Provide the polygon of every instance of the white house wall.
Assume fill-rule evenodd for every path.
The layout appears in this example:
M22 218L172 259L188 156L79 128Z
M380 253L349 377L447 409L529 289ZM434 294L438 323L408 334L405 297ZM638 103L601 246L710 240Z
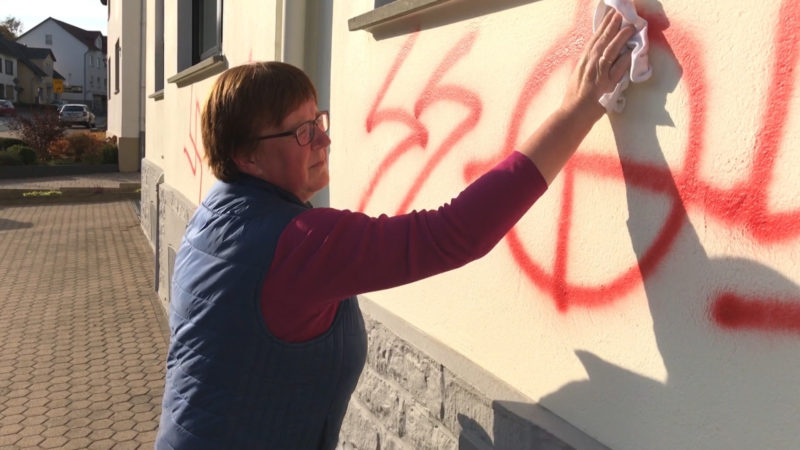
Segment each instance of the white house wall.
M546 194L488 256L461 269L405 287L369 294L369 298L464 356L614 449L787 448L800 443L800 395L795 374L800 373L800 168L796 143L800 140L800 70L800 4L793 0L765 2L757 8L720 1L637 2L650 23L652 80L628 90L626 111L602 119ZM521 143L560 101L566 79L581 43L589 36L596 1L450 2L384 26L382 32L348 31L347 20L374 9L372 0L335 2L331 94L331 205L378 215L436 207L450 200L471 180Z
M147 128L146 159L156 164L169 174L170 185L188 198L198 202L214 181L205 163L198 119L204 101L215 77L210 77L199 82L180 88L174 83L164 82L163 98L156 100L148 97L146 117ZM229 67L260 60L275 59L276 1L245 0L232 5L229 1L224 8L223 41L223 52ZM175 2L165 1L164 33L165 37L164 60L164 78L170 78L178 72L177 59L178 46L176 42L178 17ZM147 51L148 65L146 91L148 96L154 92L152 61L155 46L154 27L155 1L148 1L147 8L148 20Z
M140 111L144 110L143 93L140 74L143 63L144 65L141 40L142 26L142 19L136 20L141 17L143 0L131 0L125 2L113 1L109 4L111 8L108 25L108 55L110 59L110 95L108 101L108 118L107 133L123 138L139 138L140 126ZM119 74L116 73L116 57L115 46L118 39L122 49L119 65ZM120 80L120 91L116 92L115 86L117 75Z

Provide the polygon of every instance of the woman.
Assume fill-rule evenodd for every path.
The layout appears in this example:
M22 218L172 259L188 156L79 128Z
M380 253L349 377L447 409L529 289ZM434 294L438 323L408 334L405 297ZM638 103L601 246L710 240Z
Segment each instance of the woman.
M620 15L608 14L574 71L561 107L516 151L440 209L374 219L359 213L328 208L311 208L307 201L328 183L328 114L318 110L315 89L303 71L282 63L259 63L232 68L221 75L210 93L201 120L207 159L218 180L191 219L176 260L170 309L171 340L157 448L334 448L351 393L365 362L366 336L355 295L412 282L465 264L486 254L508 231L544 191L604 111L597 99L612 88L630 66L622 47L634 30L621 27Z

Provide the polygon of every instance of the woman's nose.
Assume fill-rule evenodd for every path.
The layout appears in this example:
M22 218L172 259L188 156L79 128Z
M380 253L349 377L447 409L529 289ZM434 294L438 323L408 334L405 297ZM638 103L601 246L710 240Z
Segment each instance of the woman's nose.
M331 142L330 138L327 133L322 131L318 129L317 131L316 129L314 140L317 145L327 147Z

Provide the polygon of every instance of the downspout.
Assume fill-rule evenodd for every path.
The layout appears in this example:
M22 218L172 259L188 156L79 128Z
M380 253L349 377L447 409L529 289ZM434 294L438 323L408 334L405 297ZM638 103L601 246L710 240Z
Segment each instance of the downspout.
M284 4L284 0L277 0L276 3L275 38L274 59L277 61L283 61L283 32L284 12L285 8Z
M159 291L160 275L160 187L164 182L164 174L162 173L156 182L155 187L155 200L156 210L154 216L156 217L151 217L151 220L155 220L156 223L154 236L152 236L154 243L154 290L157 294Z
M140 72L138 100L138 112L137 123L139 139L139 157L137 161L137 170L141 173L141 161L145 155L145 139L146 135L145 130L146 117L144 109L144 97L146 93L146 62L145 58L146 36L146 2L140 2L140 22L139 26L140 40L139 58Z

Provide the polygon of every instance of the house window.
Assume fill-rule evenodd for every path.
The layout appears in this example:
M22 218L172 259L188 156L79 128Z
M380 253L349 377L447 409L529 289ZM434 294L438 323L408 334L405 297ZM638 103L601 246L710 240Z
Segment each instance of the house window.
M12 85L6 85L5 88L5 95L6 99L14 100L14 86Z
M155 43L154 66L154 89L156 92L164 90L164 0L156 0L155 11Z
M52 45L52 35L50 34L46 34L45 37L45 45Z
M221 0L192 0L192 62L195 64L215 54L219 54L221 50L222 26L221 16L222 8L222 4Z
M15 74L14 73L14 68L13 61L6 59L5 64L5 73L11 75Z
M222 54L222 0L178 0L178 72L182 71L208 58Z
M115 45L115 53L114 68L115 72L114 76L115 84L115 93L118 93L120 89L120 62L121 48L120 43L118 38Z

